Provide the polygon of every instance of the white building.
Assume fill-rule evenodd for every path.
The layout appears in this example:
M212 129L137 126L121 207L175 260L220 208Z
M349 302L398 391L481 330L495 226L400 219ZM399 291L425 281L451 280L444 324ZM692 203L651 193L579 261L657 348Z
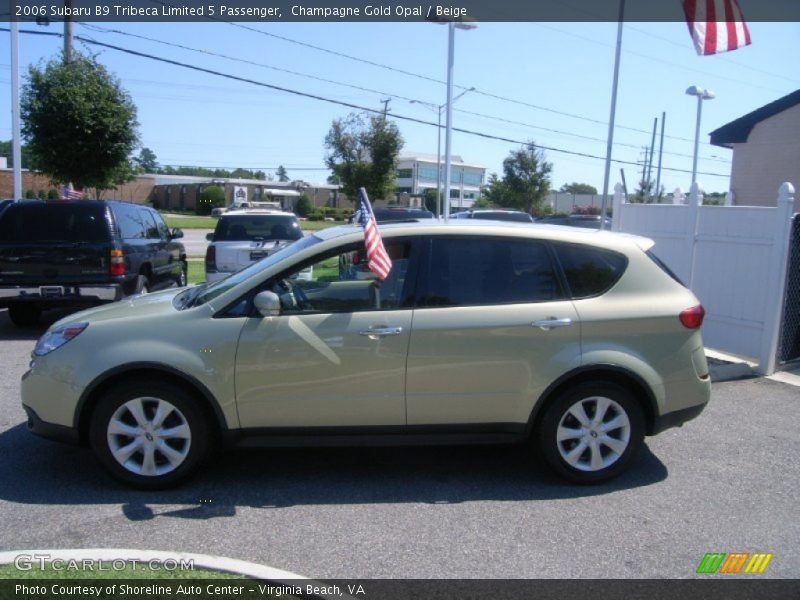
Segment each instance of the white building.
M399 157L396 181L396 192L419 196L424 195L427 189L436 190L437 182L437 155L416 154ZM480 197L486 169L482 166L465 163L460 156L452 155L451 160L451 208L469 208ZM439 179L443 195L445 184L445 162L443 157L441 163L441 175Z

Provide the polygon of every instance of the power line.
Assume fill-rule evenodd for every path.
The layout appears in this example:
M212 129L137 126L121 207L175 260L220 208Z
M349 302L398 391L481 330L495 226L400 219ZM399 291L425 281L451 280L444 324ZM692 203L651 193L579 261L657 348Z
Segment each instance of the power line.
M81 36L74 36L78 41L114 50L128 54L225 78L307 98L379 115L384 113L380 110L322 96L254 80L162 57L109 44ZM453 127L452 130L460 133L524 146L529 144L529 142L462 128ZM536 145L539 149L570 155L602 160L606 157L548 146ZM438 123L423 120L418 118L392 113L391 118L407 121L429 126L439 127ZM20 33L61 37L61 33L29 30L21 30ZM691 173L691 170L663 167L663 170L676 172ZM727 174L704 172L698 174L728 178ZM636 165L636 162L612 159L616 164L625 164ZM0 28L3 31L9 31L9 28Z
M415 103L426 103L424 101L394 93L378 90L334 80L250 60L231 56L208 50L195 48L172 42L157 39L137 34L82 23L81 26L103 33L113 33L202 54L213 56L227 60L274 70L322 82L385 96L389 96ZM520 121L515 121L492 115L454 108L454 111L510 124L521 125L535 129L569 136L590 141L605 142L605 140L561 130L544 127ZM729 163L726 159L699 157L703 160L716 162ZM632 144L617 142L618 146L634 148L639 148L639 144ZM691 159L691 155L671 152L664 153Z

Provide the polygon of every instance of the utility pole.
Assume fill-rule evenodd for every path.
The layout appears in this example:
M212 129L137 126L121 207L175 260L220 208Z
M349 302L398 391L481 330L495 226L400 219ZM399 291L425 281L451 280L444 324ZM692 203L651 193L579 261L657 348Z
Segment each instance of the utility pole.
M74 29L74 23L71 16L73 5L72 0L65 0L66 15L64 21L64 59L66 64L72 61L72 52Z
M384 106L383 111L383 120L385 121L387 116L388 110L388 105L392 98L387 98L380 101Z
M656 184L656 195L660 200L660 181L662 164L663 146L664 142L665 120L665 112L662 112L661 127L660 138L659 159L658 164Z
M647 164L647 174L646 178L648 191L648 198L651 194L652 189L651 186L651 175L655 142L656 133L658 120L657 117L654 120L652 136L650 148L650 155L649 160Z

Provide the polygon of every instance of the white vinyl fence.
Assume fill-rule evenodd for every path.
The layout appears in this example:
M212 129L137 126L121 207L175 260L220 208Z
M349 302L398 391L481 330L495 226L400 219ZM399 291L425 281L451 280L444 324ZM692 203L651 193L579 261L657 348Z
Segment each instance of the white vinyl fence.
M789 238L793 209L794 186L786 182L779 189L777 207L713 206L698 206L697 198L702 198L694 188L686 205L629 204L625 202L621 184L615 190L613 224L615 230L649 237L657 243L653 250L699 298L707 312L703 328L704 343L711 348L758 360L760 373L769 374L774 372L784 294Z

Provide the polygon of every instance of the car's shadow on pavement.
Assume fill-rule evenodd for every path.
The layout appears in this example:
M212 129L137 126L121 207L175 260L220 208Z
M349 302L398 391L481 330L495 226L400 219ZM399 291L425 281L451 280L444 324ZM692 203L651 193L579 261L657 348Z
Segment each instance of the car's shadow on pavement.
M322 504L417 503L444 504L478 501L532 501L589 497L654 484L667 478L667 467L646 447L630 470L609 483L589 486L568 485L531 460L523 446L297 449L251 449L225 452L191 480L176 489L157 491L138 491L119 484L106 475L87 448L62 445L32 436L21 423L0 434L0 454L7 458L0 463L0 500L24 504L65 504L78 505L121 504L124 516L134 521L165 517L200 519L234 516L238 507L269 508Z
M77 312L77 309L59 309L44 311L41 316L40 321L36 326L19 328L14 325L9 318L7 309L0 309L0 341L24 341L26 340L35 341L55 322L73 313Z

